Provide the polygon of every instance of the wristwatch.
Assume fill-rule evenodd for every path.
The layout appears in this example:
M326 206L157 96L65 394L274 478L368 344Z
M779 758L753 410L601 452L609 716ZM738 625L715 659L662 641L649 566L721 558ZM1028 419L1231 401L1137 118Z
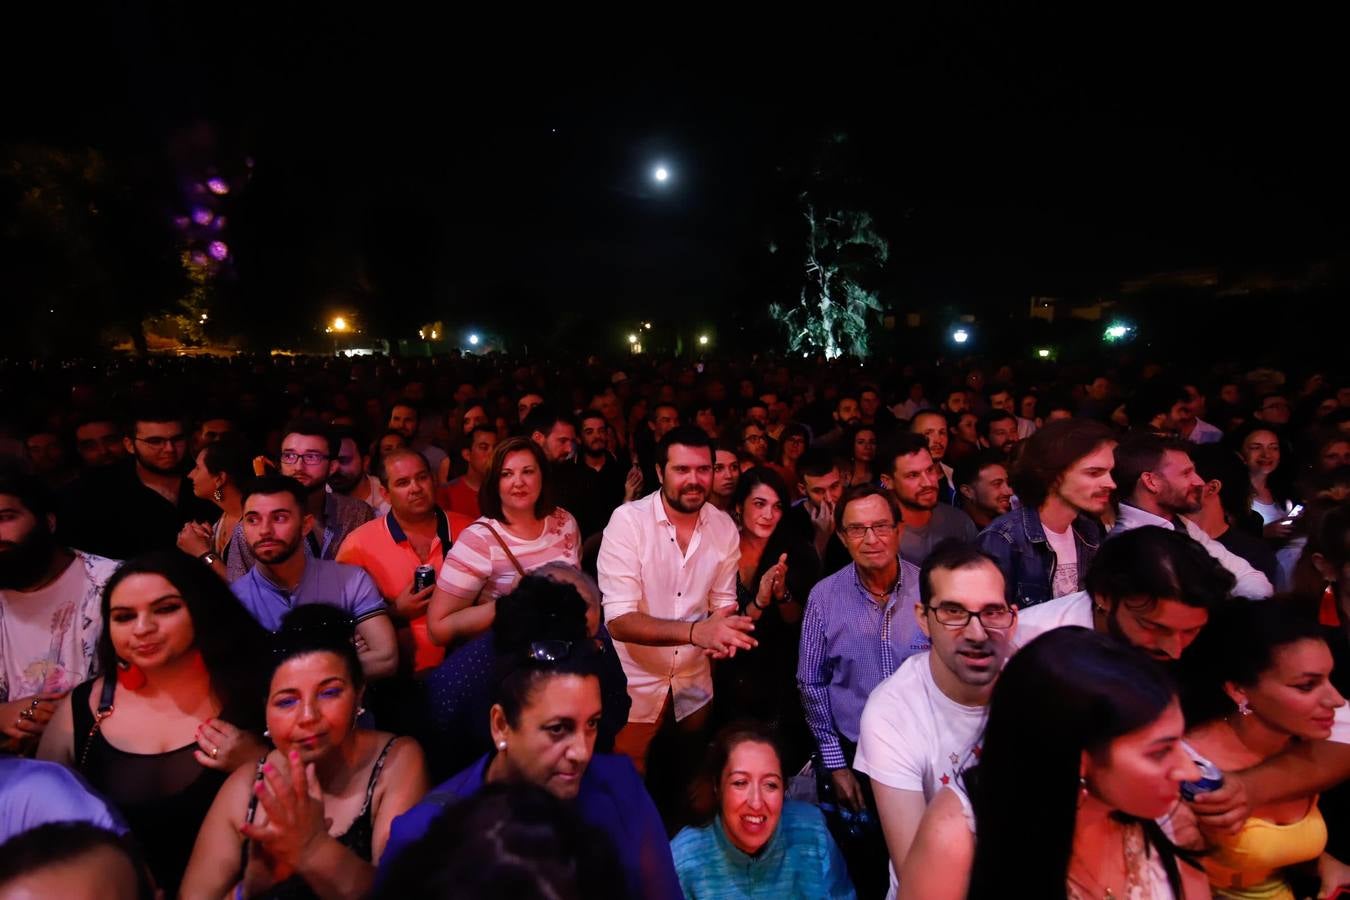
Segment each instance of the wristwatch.
M208 566L212 566L219 558L215 552L209 550L198 557L199 560Z

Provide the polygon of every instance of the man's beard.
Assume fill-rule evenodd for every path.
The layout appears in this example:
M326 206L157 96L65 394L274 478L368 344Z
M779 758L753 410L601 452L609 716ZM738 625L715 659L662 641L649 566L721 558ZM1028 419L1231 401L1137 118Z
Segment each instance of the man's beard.
M288 546L283 545L283 549L276 551L269 551L277 554L271 558L265 558L258 550L258 544L250 545L250 551L252 551L256 559L268 565L276 565L284 563L294 556L299 549L302 542L298 541L293 544Z
M54 537L40 522L19 542L0 542L0 578L0 590L24 590L40 580L52 563L52 555L56 545Z
M663 490L663 494L667 503L674 509L683 513L693 513L698 511L703 506L707 499L709 492L699 488L699 499L690 506L691 501L686 501L678 494L674 496L667 490Z
M167 468L148 461L145 457L137 453L136 457L138 464L147 470L155 474L164 476L179 475L183 474L184 465L182 460Z
M360 482L363 477L362 473L359 472L349 475L339 471L329 477L328 483L334 491L344 494L350 493Z

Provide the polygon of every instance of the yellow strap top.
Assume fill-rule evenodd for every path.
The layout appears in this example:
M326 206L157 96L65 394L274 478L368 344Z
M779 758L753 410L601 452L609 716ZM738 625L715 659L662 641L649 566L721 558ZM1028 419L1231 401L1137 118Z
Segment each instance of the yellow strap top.
M1283 825L1255 817L1249 818L1236 835L1210 835L1214 847L1203 859L1205 869L1216 896L1246 900L1273 900L1294 897L1281 875L1282 868L1319 858L1328 839L1325 822L1314 798L1307 814L1297 821Z

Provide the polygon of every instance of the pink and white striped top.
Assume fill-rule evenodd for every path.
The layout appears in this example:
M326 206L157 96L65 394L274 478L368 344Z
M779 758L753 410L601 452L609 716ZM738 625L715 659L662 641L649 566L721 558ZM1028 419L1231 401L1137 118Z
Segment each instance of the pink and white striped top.
M453 597L477 603L494 599L512 591L520 576L500 544L484 524L489 524L506 543L524 570L529 572L547 563L559 561L578 567L581 541L577 522L571 514L559 508L548 516L540 536L533 540L524 540L510 533L503 522L483 517L464 528L444 560L436 584Z

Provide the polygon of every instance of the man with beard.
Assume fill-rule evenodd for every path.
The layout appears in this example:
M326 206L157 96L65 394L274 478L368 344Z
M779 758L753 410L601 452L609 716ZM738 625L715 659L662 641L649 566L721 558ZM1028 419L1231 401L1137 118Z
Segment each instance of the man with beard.
M959 507L979 529L985 528L996 518L1010 511L1014 493L1011 486L1004 457L996 451L986 450L965 459L956 466L955 473L956 483L959 494Z
M908 431L926 437L930 454L940 469L939 490L939 502L944 503L953 503L956 498L956 483L954 479L954 469L944 461L949 442L949 429L946 415L932 410L918 411L910 421Z
M925 437L911 433L898 434L885 456L880 459L882 487L892 491L899 505L903 527L900 550L903 559L921 567L934 546L949 537L972 544L979 533L970 518L956 508L939 503L938 483L941 471L930 455Z
M95 413L87 413L76 420L74 430L75 446L85 469L98 469L121 462L127 458L123 429L112 417Z
M343 543L336 561L361 567L371 578L387 603L404 640L402 658L413 672L423 672L439 664L446 652L431 640L426 630L426 610L434 588L434 580L419 590L414 587L414 573L419 566L431 566L437 573L449 548L461 529L472 523L473 517L443 511L434 503L434 486L428 463L419 452L409 449L397 449L385 458L381 477L388 494L390 509L386 514L355 529Z
M755 648L750 617L738 615L735 583L740 551L739 533L731 517L706 503L711 484L715 452L705 432L696 426L678 426L667 433L656 446L655 473L660 489L637 501L618 507L604 530L597 567L606 621L627 678L631 705L628 722L616 739L616 751L628 754L645 774L648 748L663 723L671 716L694 754L708 716L713 687L709 657L726 657Z
M922 569L914 614L932 647L909 658L871 693L863 712L854 768L870 777L890 859L890 898L898 888L897 875L909 850L926 807L942 787L960 779L965 769L975 764L989 702L998 674L1011 651L1017 623L1016 610L1006 603L1002 574L992 560L976 548L949 540L936 547Z
M188 436L181 417L167 410L147 409L133 416L123 447L132 459L129 465L118 464L88 471L67 489L59 537L69 545L107 558L126 559L151 550L173 547L185 522L214 522L221 512L213 503L195 497L191 482L185 477Z
M38 738L59 701L68 690L98 673L96 648L102 627L100 600L104 585L118 566L118 562L67 548L54 538L56 518L52 494L37 478L20 475L0 476L0 742L20 747Z
M326 481L332 492L362 502L371 507L377 517L389 512L389 503L379 478L366 472L367 458L365 452L366 442L351 429L334 427L331 434L338 445L336 465Z
M1017 419L1012 413L1003 410L995 409L987 412L978 420L978 434L981 447L997 451L1006 459L1011 459L1019 442Z
M625 466L608 450L609 428L604 412L593 409L581 414L580 421L579 451L574 461L567 464L575 470L571 475L576 488L575 508L566 507L575 517L584 540L601 533L615 509L624 502L634 500L642 484L641 473L630 466Z
M1141 649L1162 662L1177 662L1208 622L1210 611L1232 594L1234 577L1198 543L1183 533L1154 526L1144 526L1112 538L1099 550L1088 575L1086 589L1020 611L1015 644L1020 647L1052 628L1076 625L1114 636Z
M375 513L369 504L325 489L328 481L337 470L339 442L329 427L314 419L302 419L289 424L282 442L279 471L281 475L293 478L301 484L308 493L305 505L306 513L313 518L314 527L307 538L309 552L315 557L330 560L335 559L342 542L356 528L374 518Z
M371 679L393 675L397 669L398 651L394 628L385 603L371 577L359 567L311 557L300 549L314 528L313 516L304 511L307 491L296 479L283 476L269 476L257 479L244 489L243 535L256 563L245 575L233 582L230 589L260 625L272 632L279 631L284 615L299 604L324 603L342 610L356 621L357 649L365 675Z
M978 536L981 548L995 559L1004 575L1007 600L1021 609L1083 589L1086 574L1105 534L1099 517L1108 510L1115 483L1111 477L1115 436L1108 427L1095 421L1071 419L1047 424L1026 441L1011 474L1022 505L997 518Z
M1112 537L1133 529L1148 525L1183 531L1200 544L1235 577L1237 595L1254 599L1269 597L1274 591L1268 578L1248 562L1213 539L1197 524L1185 516L1200 512L1205 482L1199 475L1189 455L1189 446L1183 442L1161 439L1150 433L1136 433L1129 436L1116 447L1114 477L1120 499L1117 520L1110 533Z

